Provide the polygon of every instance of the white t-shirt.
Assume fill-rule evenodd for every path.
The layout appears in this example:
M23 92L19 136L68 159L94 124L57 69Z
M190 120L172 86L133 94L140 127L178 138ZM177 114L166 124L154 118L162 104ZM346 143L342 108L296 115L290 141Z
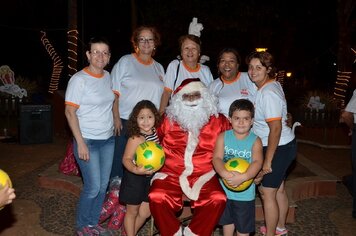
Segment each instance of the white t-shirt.
M109 72L105 71L102 76L91 74L86 67L72 76L68 83L65 96L65 103L78 108L76 112L77 118L78 116L80 130L83 138L102 140L107 139L113 135L113 120L112 107L114 99L114 94L112 90L112 83Z
M345 111L347 111L353 113L354 117L354 123L356 123L356 88L353 93L353 95L347 105L345 109Z
M165 89L167 89L171 92L173 92L185 79L194 78L199 78L201 82L207 86L213 81L213 78L210 70L208 66L201 64L197 64L198 66L196 69L192 70L181 61L177 60L173 60L168 66L167 69L166 74L164 78L164 85ZM177 79L176 81L178 63L180 63L180 65Z
M145 64L137 59L136 54L130 54L122 57L120 59L115 65L112 70L113 91L119 96L119 107L120 117L123 119L128 119L131 112L135 105L142 100L150 100L159 109L160 101L163 90L163 85L164 69L162 65L154 60L149 64Z
M282 88L279 82L275 81L272 81L267 83L257 91L255 99L255 114L254 123L252 128L254 133L260 137L264 146L268 146L268 137L270 130L267 122L275 120L282 120L282 128L280 140L278 146L283 145L288 143L293 140L295 136L290 127L288 127L286 123L287 117L287 105L284 93Z
M226 80L218 78L213 81L209 86L209 90L218 97L218 111L228 117L229 110L230 106L235 100L240 99L247 99L254 103L254 97L257 91L257 87L250 79L246 72L239 72L235 79L231 81Z

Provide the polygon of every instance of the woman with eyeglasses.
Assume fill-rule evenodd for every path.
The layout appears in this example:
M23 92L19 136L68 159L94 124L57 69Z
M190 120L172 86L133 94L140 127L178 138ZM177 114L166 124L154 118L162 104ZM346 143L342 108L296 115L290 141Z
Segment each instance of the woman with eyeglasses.
M252 103L254 100L254 96L257 90L256 86L250 79L247 72L240 72L239 68L241 64L241 59L239 54L236 49L232 48L225 48L220 51L217 64L219 77L212 82L208 87L211 92L217 96L219 101L218 105L219 113L223 113L227 118L229 113L229 108L233 101L244 98L250 100Z
M77 235L110 235L110 232L99 225L99 219L107 188L109 181L114 151L115 140L113 134L114 129L112 108L115 96L112 90L112 82L109 72L104 69L108 64L110 59L110 48L107 40L103 38L91 38L86 53L89 65L72 76L68 83L65 98L65 114L70 128L74 137L73 144L73 149L76 160L79 166L83 182L83 187L79 199L77 208L76 221Z
M115 152L111 174L111 178L118 176L121 178L123 175L123 170L122 159L125 147L128 139L127 135L126 124L130 114L137 103L142 100L150 100L158 109L160 102L160 97L163 91L163 85L164 69L162 65L153 59L158 46L161 44L160 35L155 27L141 26L133 31L131 38L131 42L134 50L132 54L125 55L119 59L113 68L111 74L112 74L113 90L116 96L113 109L114 113L114 124L116 137L115 142Z
M201 82L207 86L213 81L213 77L210 70L208 66L199 63L200 58L201 46L201 41L199 37L194 35L188 34L189 35L184 35L179 38L179 45L181 57L182 60L174 60L168 65L165 77L164 78L164 90L161 97L161 101L159 110L160 114L163 114L169 102L172 92L181 84L183 80L191 78L199 78Z

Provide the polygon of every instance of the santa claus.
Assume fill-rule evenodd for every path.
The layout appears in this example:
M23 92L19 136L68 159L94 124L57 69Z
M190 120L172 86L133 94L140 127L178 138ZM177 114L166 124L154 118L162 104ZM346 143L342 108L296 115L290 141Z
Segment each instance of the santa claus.
M217 100L198 79L186 79L175 91L162 122L157 131L166 155L165 166L154 176L149 196L151 213L162 236L183 235L187 236L192 235L206 236L211 235L224 209L226 201L226 196L220 185L212 164L213 151L216 139L219 133L228 129L230 125L227 119L217 112ZM189 198L193 213L190 223L183 229L176 215L183 207L183 193Z

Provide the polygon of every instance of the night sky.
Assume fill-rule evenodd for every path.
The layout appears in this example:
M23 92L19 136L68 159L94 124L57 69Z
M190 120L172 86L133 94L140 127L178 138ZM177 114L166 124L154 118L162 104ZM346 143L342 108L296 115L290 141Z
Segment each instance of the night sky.
M137 25L146 24L156 26L162 35L162 44L159 48L155 58L165 66L178 55L178 36L188 33L188 27L193 17L197 17L199 22L205 26L201 37L203 44L201 53L210 56L211 61L207 63L210 67L213 74L216 75L216 56L221 49L228 46L235 47L240 53L243 58L256 47L266 47L275 56L278 68L292 71L295 76L306 77L318 84L321 80L324 87L330 87L334 83L336 67L332 64L336 62L337 42L337 23L336 0L304 0L294 1L273 0L269 1L259 0L168 0L136 0L136 17ZM0 65L7 64L15 71L15 75L21 75L33 80L41 80L46 82L50 77L52 62L41 43L41 30L47 31L47 36L59 55L66 60L66 34L68 14L67 1L61 0L3 0L1 4L0 25L1 34L0 41L2 46L0 54ZM132 50L129 40L132 31L131 2L127 0L110 0L92 1L78 0L78 29L80 33L80 48L84 45L91 36L102 35L107 37L111 43L112 55L110 69L119 58ZM66 74L62 74L62 81L68 81ZM85 60L80 60L80 66L84 66ZM243 64L242 69L247 69Z

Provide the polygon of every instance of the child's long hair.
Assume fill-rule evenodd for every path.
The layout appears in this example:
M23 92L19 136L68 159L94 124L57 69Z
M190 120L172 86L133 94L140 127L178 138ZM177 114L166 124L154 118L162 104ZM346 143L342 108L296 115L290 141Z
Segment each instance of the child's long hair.
M143 100L139 102L138 102L133 109L129 117L129 119L127 123L127 131L128 137L139 136L140 134L140 129L137 123L137 118L141 110L146 108L150 110L151 110L155 117L155 122L154 127L157 127L160 122L160 116L158 111L154 104L151 101L147 100Z

